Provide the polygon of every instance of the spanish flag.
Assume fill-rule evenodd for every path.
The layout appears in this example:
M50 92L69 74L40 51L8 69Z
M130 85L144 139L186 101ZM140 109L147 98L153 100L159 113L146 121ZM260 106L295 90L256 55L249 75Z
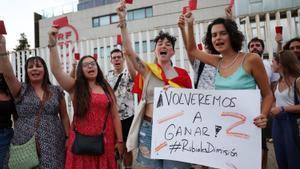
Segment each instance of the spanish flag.
M165 85L170 85L171 87L178 88L192 88L192 83L190 78L186 70L178 67L174 66L175 71L178 73L178 76L172 79L167 79L165 74L160 65L158 64L147 64L148 67L153 74L158 78L163 81L164 81ZM132 92L138 94L138 97L139 101L140 101L143 89L144 81L143 82L143 77L142 75L138 73L135 78L134 84Z

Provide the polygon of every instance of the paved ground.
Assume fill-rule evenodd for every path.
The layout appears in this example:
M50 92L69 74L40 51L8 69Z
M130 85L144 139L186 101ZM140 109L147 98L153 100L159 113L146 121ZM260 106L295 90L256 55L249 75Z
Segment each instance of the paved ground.
M275 157L273 145L272 143L268 143L269 152L268 155L268 165L267 169L278 169ZM141 167L136 164L134 164L133 167L133 169L146 169L142 167ZM200 166L192 166L196 169L202 169L202 167Z

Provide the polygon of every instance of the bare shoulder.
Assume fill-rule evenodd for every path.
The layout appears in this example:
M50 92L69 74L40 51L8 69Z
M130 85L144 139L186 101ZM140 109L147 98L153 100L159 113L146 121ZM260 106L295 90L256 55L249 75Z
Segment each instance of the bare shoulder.
M257 66L258 64L263 65L263 64L262 60L258 54L254 53L243 53L241 54L245 55L246 63L250 64L251 65Z

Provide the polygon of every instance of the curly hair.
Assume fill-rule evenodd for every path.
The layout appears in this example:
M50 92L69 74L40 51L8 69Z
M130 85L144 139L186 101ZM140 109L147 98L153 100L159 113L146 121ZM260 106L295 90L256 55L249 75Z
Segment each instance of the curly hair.
M213 55L214 54L220 54L220 52L215 49L212 42L212 28L214 25L223 24L228 34L229 34L231 45L233 49L233 50L237 52L241 50L242 48L244 37L244 36L240 30L239 32L236 22L230 19L221 18L217 18L210 24L209 24L205 38L204 42L207 47L207 49L211 51Z
M155 48L157 43L159 40L164 40L166 37L171 43L174 50L175 47L175 43L177 39L175 38L177 37L172 36L167 32L160 31L158 35L156 36L154 40L155 44Z

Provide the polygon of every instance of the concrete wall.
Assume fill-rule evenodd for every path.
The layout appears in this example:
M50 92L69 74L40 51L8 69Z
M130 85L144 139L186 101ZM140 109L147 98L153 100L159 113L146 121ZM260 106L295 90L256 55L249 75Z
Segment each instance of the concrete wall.
M128 5L128 10L151 6L153 7L153 17L138 20L128 21L129 32L135 32L158 29L166 28L170 27L174 27L177 23L178 18L181 13L182 7L188 5L188 0L135 0L133 5ZM116 3L107 5L93 8L63 15L68 17L69 23L75 27L78 31L80 40L89 39L94 39L103 37L114 36L119 33L120 30L117 28L117 24L113 24L94 28L92 26L92 18L95 17L115 13ZM196 21L204 21L213 19L224 15L224 8L228 5L229 1L227 0L198 0L198 10L194 12ZM45 19L39 21L40 35L40 46L42 47L47 45L47 33L54 20L63 16L59 16L51 18Z

